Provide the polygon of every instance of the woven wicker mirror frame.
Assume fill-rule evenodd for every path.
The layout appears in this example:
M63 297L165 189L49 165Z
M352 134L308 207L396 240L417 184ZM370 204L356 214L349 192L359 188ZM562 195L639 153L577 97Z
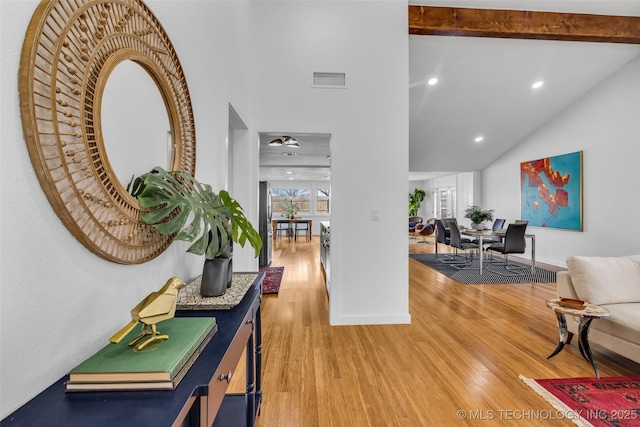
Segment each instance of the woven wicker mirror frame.
M100 114L103 92L110 73L122 61L131 60L143 67L155 82L164 100L170 124L172 150L169 169L188 171L195 175L195 129L192 107L185 77L176 53L162 26L145 4L138 0L105 1L95 0L44 0L37 8L29 25L23 47L19 77L19 89L23 129L31 160L42 188L56 213L75 237L91 251L110 261L126 264L144 263L160 255L171 244L172 236L164 236L139 220L139 204L124 188L110 166L102 135Z

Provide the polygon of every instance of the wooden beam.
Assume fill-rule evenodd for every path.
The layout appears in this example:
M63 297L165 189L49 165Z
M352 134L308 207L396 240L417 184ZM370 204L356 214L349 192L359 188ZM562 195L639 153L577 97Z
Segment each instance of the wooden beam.
M533 39L640 44L640 17L632 16L618 16L549 12L441 7L421 6L409 5L409 33L419 35L433 35Z

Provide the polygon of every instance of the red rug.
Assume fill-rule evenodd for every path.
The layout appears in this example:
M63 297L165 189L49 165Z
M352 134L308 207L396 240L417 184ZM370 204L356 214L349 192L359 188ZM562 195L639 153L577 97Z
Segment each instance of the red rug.
M594 377L582 378L550 379L530 379L520 376L523 381L555 407L557 418L571 419L578 426L608 427L635 427L640 426L640 376L610 377L598 379Z
M261 271L265 271L266 273L262 283L263 289L263 294L278 294L282 278L284 267L260 267L259 270Z

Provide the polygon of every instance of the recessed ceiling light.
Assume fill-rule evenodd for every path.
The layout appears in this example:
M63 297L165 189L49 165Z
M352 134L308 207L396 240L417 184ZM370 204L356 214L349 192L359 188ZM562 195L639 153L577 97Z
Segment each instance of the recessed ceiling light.
M537 89L541 87L542 85L543 87L544 82L542 81L537 81L539 82L535 82L532 86L533 89Z
M483 136L479 136L475 138L475 142L478 143L483 141L484 139L484 137Z
M435 85L438 81L438 79L436 78L432 78L428 80L428 85Z
M292 174L292 172L291 171L287 171L286 174Z

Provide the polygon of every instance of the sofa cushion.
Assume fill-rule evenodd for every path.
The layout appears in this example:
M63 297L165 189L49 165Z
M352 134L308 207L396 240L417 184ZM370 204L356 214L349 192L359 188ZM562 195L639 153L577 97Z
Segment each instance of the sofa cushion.
M604 305L611 313L609 317L594 320L591 324L591 329L597 329L603 332L629 342L636 343L640 343L640 303L624 303L622 304L612 304Z
M567 259L567 265L576 293L579 298L598 305L635 302L640 303L640 255L619 257L589 257L575 256Z

